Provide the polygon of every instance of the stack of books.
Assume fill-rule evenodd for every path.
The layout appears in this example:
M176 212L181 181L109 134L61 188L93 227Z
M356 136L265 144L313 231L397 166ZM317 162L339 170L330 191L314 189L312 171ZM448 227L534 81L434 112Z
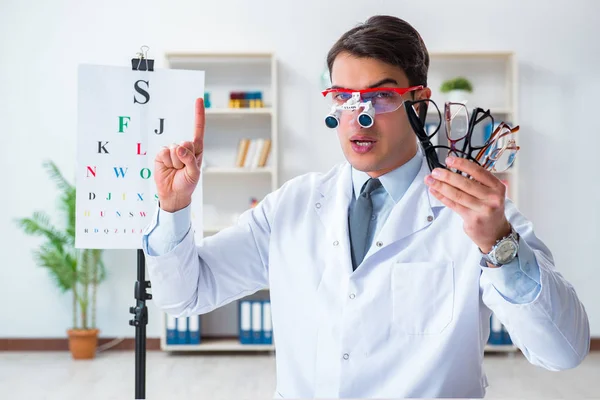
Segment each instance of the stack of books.
M235 166L242 168L258 168L265 167L271 150L271 139L249 139L245 138L240 140L236 157Z

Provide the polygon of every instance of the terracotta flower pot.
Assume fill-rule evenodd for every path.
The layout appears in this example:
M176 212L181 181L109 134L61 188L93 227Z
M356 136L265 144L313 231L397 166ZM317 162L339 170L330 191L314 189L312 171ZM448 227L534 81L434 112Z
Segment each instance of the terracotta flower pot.
M68 330L69 342L69 348L72 355L73 359L92 359L95 357L97 346L99 329L90 329L84 330L82 329Z

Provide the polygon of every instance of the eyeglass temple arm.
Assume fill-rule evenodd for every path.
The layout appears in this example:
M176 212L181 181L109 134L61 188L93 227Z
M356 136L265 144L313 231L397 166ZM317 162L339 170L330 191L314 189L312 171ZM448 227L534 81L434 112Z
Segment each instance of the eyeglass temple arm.
M478 109L474 109L469 119L467 131L467 133L463 142L462 152L466 154L467 148L468 145L469 147L474 126L476 123L474 120L475 117Z

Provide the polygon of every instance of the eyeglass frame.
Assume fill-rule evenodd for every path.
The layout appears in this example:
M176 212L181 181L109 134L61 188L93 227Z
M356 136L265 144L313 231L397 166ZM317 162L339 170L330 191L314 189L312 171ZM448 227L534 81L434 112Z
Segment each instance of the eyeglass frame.
M515 155L520 150L520 146L517 145L515 140L512 138L514 134L518 132L520 128L519 126L512 127L508 124L504 122L501 122L491 135L489 143L481 149L476 157L478 163L482 156L484 161L480 164L489 166L487 168L493 167L498 160L505 151L510 148L515 150ZM494 145L501 137L510 136L510 138L501 148L497 147L488 153L492 145ZM507 129L508 133L501 134L502 129ZM492 156L496 150L500 152L494 157ZM513 161L509 164L507 168L510 168L514 162L514 158ZM494 163L487 164L490 159ZM494 171L498 173L503 171Z
M397 93L401 96L407 93L412 92L418 90L424 89L423 85L414 86L405 88L385 87L380 87L357 90L345 88L329 88L322 91L321 94L325 97L331 93L347 93L353 95L357 93L360 94L361 100L363 94L368 93L380 91L391 91ZM387 113L397 111L403 105L405 100L403 99L402 105L401 103L398 108L392 111L387 111L382 113ZM377 113L381 115L381 112Z
M469 115L469 111L465 103L455 102L445 102L444 107L444 113L446 137L452 149L456 149L455 144L463 140L469 136L469 131L471 128L471 121ZM450 110L450 105L458 105L462 106L466 110L467 118L467 130L462 138L456 139L451 139L451 122L456 115L452 117ZM462 152L465 152L465 143L463 146ZM436 106L437 109L437 103ZM467 142L467 140L464 141Z
M501 127L507 127L511 133L515 133L519 130L519 126L511 127L505 122L500 123L488 140L483 146L470 146L470 139L472 136L474 126L481 122L484 118L477 120L472 119L481 112L492 119L492 127L493 125L493 118L489 110L484 110L478 107L474 111L469 119L469 125L463 150L468 146L468 151L464 151L444 145L433 145L430 139L436 135L441 128L442 118L441 112L435 101L428 99L422 99L418 100L405 100L403 104L405 108L407 117L411 126L424 150L430 170L437 168L452 170L440 162L436 150L439 149L444 149L455 152L459 156L470 160L487 169L495 164L496 159L493 164L487 165L488 157L483 165L479 160L484 155L491 145L504 135L497 137ZM433 103L437 111L439 117L437 126L432 134L428 135L425 129L425 120L427 112L428 103ZM510 139L507 144L503 147L499 156L509 147L508 144L515 144L517 152L521 148L516 145L516 141ZM418 115L414 107L415 104L420 104L425 106L420 109ZM471 155L473 150L480 150L476 158Z

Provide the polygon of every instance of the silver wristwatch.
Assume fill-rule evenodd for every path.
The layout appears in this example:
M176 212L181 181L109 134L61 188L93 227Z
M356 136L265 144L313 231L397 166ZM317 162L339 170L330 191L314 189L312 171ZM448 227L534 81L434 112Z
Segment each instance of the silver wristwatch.
M486 254L480 251L484 260L496 266L499 266L507 264L514 260L518 253L520 236L511 225L511 232L506 236L498 240L489 253Z

